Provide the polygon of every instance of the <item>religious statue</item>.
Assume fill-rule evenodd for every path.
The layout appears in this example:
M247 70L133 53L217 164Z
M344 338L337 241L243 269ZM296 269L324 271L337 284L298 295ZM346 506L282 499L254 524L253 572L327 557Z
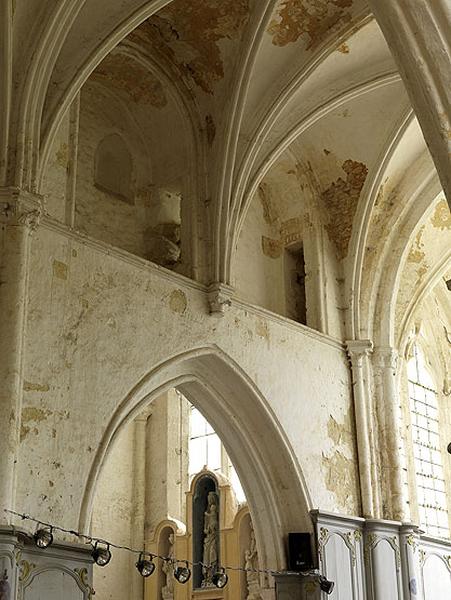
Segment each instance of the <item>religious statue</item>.
M250 540L249 547L245 552L245 562L244 567L246 570L246 580L248 592L245 600L262 600L259 581L259 575L258 571L259 567L255 536L252 521L250 521Z
M203 576L202 587L208 587L213 585L212 578L218 567L219 526L218 495L214 492L208 492L207 509L204 514L204 521L203 560L204 567L202 569Z
M8 581L8 574L6 568L1 578L0 579L0 600L11 600L11 589L10 585Z
M168 558L170 558L170 561L164 561L162 565L162 569L165 574L165 584L162 589L162 596L163 600L174 600L174 572L172 560L174 557L174 548L175 540L174 533L170 533L168 537L169 545Z

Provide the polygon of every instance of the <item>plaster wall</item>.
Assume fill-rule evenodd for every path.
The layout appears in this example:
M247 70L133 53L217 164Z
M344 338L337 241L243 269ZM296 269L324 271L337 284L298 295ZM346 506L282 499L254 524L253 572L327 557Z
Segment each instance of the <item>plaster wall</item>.
M286 315L284 265L283 261L284 251L279 239L278 222L271 224L265 220L262 206L257 195L251 202L244 226L241 231L237 247L235 263L235 284L238 295L251 303L256 304L282 315ZM248 268L252 263L252 269Z
M345 314L346 307L343 296L343 283L344 279L342 266L337 258L334 246L323 227L318 228L318 242L321 265L319 268L323 270L323 283L321 290L324 312L325 332L335 337L343 339L345 328Z
M62 222L65 222L65 209L67 189L67 172L69 165L69 110L65 115L59 128L58 129L50 152L49 159L42 184L41 192L45 198L45 211L52 217Z
M128 251L141 256L145 254L144 248L143 231L146 225L146 197L141 198L137 191L146 183L142 174L148 167L147 183L150 184L150 161L136 125L124 110L120 100L113 97L99 86L88 86L84 88L81 99L78 159L78 172L76 192L75 224L77 229L106 242L114 244ZM130 197L126 199L98 187L95 183L95 156L98 145L104 138L114 134L120 135L128 149L131 160L131 188Z
M216 345L235 361L255 384L269 403L300 463L313 505L340 512L359 513L353 421L351 406L349 372L345 352L339 343L294 323L236 301L220 320L208 315L206 297L202 288L181 277L113 249L73 234L43 226L36 232L32 245L27 332L25 349L23 421L22 440L18 464L17 507L71 527L77 526L88 474L102 435L113 413L138 381L160 362L192 348ZM240 473L240 464L235 459L232 448L226 448Z

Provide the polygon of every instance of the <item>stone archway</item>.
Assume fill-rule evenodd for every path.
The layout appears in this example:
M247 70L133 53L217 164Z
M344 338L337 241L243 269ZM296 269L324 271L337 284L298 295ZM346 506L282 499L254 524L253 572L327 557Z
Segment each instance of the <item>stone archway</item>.
M97 481L103 465L121 429L140 413L143 408L169 389L175 387L194 405L203 413L220 437L236 468L245 491L259 542L259 553L261 564L272 569L280 569L286 566L284 537L290 531L312 529L308 511L311 506L301 470L282 429L266 401L240 367L216 347L208 347L193 350L171 358L151 370L125 398L110 420L93 461L84 494L80 517L80 530L88 530Z

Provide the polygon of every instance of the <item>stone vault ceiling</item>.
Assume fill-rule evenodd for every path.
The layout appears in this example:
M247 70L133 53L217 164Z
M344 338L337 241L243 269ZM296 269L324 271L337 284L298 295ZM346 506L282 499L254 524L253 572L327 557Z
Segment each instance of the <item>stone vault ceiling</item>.
M429 175L427 150L390 50L365 0L129 0L110 3L107 10L99 3L64 0L58 12L46 16L47 5L30 0L26 10L19 4L15 16L18 31L23 30L33 8L39 16L32 33L48 31L61 36L59 51L49 56L41 73L42 93L33 100L42 110L41 123L28 126L41 133L37 157L28 161L38 169L36 179L40 181L57 128L82 83L102 86L125 104L148 141L165 134L163 123L178 123L179 142L204 178L194 175L199 215L209 206L207 239L211 239L211 270L207 279L229 282L236 243L251 201L271 171L272 187L288 190L284 195L296 203L294 179L287 180L278 164L289 151L294 168L311 171L310 185L318 206L327 216L326 228L338 258L357 274L376 264L374 248L387 224L398 218L399 203ZM416 183L406 187L404 175L410 168ZM18 55L24 55L33 48L16 48ZM158 154L158 142L148 153ZM274 182L275 172L281 177L279 185Z

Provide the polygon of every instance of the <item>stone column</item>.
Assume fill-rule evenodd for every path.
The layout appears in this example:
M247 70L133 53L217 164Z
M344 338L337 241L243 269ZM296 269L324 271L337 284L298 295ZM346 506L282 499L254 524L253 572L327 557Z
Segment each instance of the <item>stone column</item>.
M375 378L377 386L377 401L382 410L380 414L379 425L381 429L381 436L385 445L385 460L384 469L388 476L390 498L385 497L385 504L391 507L391 513L388 517L395 520L402 521L405 515L403 496L402 467L400 457L402 443L400 433L400 419L399 396L396 383L397 363L398 356L397 351L390 347L378 347L374 354L374 362Z
M441 182L449 203L451 205L451 62L449 40L449 33L451 26L451 5L449 0L370 0L370 5L396 61L428 146L434 160Z
M185 494L188 488L188 463L187 465L189 432L187 426L189 414L189 403L174 390L170 390L152 402L151 415L147 422L146 455L146 497L145 501L146 509L145 537L146 541L151 540L156 528L161 521L169 518L185 522Z
M147 421L150 411L146 411L134 420L134 453L133 464L134 468L133 491L133 510L132 527L131 544L133 548L144 548L145 508L146 472L146 431ZM135 568L137 556L131 555L131 571L132 575L131 584L131 600L142 600L144 591L144 581L142 577Z
M355 340L346 342L347 351L351 362L353 391L356 425L358 456L363 517L372 517L375 513L375 508L372 469L372 455L370 439L371 431L371 416L368 404L368 400L369 396L368 391L369 386L364 367L364 362L369 354L372 350L372 342L369 340Z
M23 386L22 377L24 334L26 320L27 286L29 262L30 236L38 225L42 210L40 198L14 188L0 188L0 374L0 523L7 520L3 508L15 508L15 474L19 441Z

